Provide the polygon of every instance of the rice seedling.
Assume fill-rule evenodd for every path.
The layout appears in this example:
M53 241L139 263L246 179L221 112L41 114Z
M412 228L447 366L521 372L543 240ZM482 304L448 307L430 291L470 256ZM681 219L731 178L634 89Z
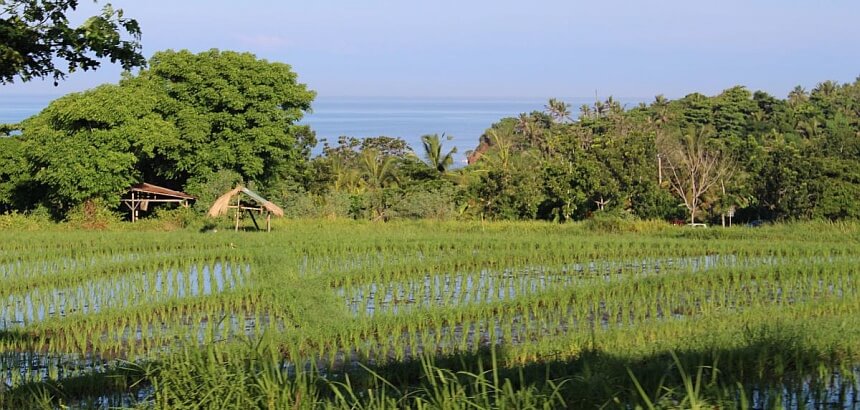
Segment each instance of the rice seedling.
M0 231L0 407L68 405L83 408L111 405L174 408L214 405L213 395L242 408L423 408L458 408L468 401L478 408L548 408L561 406L646 406L742 403L752 407L856 402L860 361L860 226L826 227L815 224L720 230L714 235L673 228L642 234L598 234L578 226L531 223L391 223L290 221L268 236L248 233L69 232L63 235ZM82 385L110 377L113 382L87 388ZM676 375L658 382L669 367Z

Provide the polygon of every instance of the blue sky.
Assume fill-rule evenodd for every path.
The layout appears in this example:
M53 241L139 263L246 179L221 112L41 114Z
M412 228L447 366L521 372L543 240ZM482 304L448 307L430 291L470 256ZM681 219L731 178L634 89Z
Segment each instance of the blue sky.
M733 0L715 1L647 0L634 1L494 0L439 0L418 2L401 0L234 1L220 0L112 0L113 4L141 22L145 55L167 48L199 51L214 48L250 51L262 58L292 64L300 79L323 96L510 97L528 98L613 96L620 97L650 97L659 93L675 98L697 90L711 95L738 83L783 97L795 84L810 88L822 80L853 81L860 73L860 53L856 52L860 33L860 1ZM59 87L40 81L1 87L3 94L61 94L119 80L119 69L108 64L97 72L75 73ZM84 0L78 15L93 14L97 7Z

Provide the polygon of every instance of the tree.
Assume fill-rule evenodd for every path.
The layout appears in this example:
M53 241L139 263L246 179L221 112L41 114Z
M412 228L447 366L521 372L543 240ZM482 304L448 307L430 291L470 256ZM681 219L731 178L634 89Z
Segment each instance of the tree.
M448 153L443 155L443 148L442 143L438 134L421 136L421 140L427 165L435 170L440 175L444 175L453 163L453 155L457 153L456 147L451 149ZM453 137L449 136L446 139L450 141ZM443 134L443 138L445 138L445 134Z
M114 203L129 185L142 180L181 190L187 185L199 186L220 171L233 171L247 182L256 182L263 188L285 180L303 180L308 172L307 161L315 141L309 128L295 124L309 108L314 93L298 82L289 65L258 60L251 54L213 50L198 54L171 51L155 53L148 68L136 76L128 75L117 85L106 85L81 93L74 93L54 101L44 111L22 123L20 136L27 165L34 181L48 193L41 200L61 214L70 207L89 199L99 198Z
M699 128L691 132L687 132L679 138L662 141L661 156L666 159L664 163L668 170L670 184L672 189L683 202L690 214L690 224L695 223L696 215L702 204L704 195L706 194L721 181L728 179L731 174L731 169L727 161L719 152L709 148L706 143L712 132L708 128Z
M545 106L546 111L553 119L557 123L562 123L566 122L571 121L571 110L570 112L571 105L564 102L555 98L551 98Z
M383 155L373 148L369 148L362 151L361 156L361 162L364 173L364 180L369 193L374 220L384 220L388 218L386 211L388 207L385 198L385 189L396 182L395 165L395 157Z
M172 149L164 159L170 162L158 172L181 184L190 177L224 169L235 170L245 179L267 185L274 179L303 179L307 177L306 163L316 139L309 126L296 124L309 109L315 94L297 81L297 76L287 64L258 59L253 54L214 50L195 54L188 51L165 51L154 54L150 62L150 68L124 82L128 86L137 83L158 89L164 101L156 108L162 117L171 121L183 137L180 144Z
M145 165L167 163L161 157L179 144L179 135L174 125L154 113L159 104L158 91L147 88L112 85L103 85L87 92L71 94L54 101L39 114L23 122L20 139L24 147L23 154L34 182L45 188L47 194L41 201L61 214L72 207L89 199L99 198L115 203L125 189L152 171Z
M0 84L11 83L16 77L23 81L49 77L53 78L55 85L69 73L79 70L97 69L100 65L99 59L107 58L113 63L119 62L124 69L143 66L145 62L140 46L141 30L136 20L124 17L122 9L113 9L109 4L104 7L100 15L90 17L77 27L70 26L67 14L77 8L79 0L9 0L0 2ZM59 68L54 64L66 65Z
M15 209L20 201L20 198L16 198L21 187L21 182L27 180L26 164L23 158L23 148L19 139L7 137L0 135L0 214Z

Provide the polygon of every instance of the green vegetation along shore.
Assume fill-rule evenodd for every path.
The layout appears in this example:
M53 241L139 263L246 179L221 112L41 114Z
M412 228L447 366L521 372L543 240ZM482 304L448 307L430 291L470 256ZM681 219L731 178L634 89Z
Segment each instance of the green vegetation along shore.
M0 127L0 211L61 221L92 211L121 212L113 219L126 218L119 200L134 184L145 182L181 191L198 198L194 209L201 215L218 196L241 182L296 217L329 217L387 221L397 219L528 220L574 221L605 213L628 219L656 219L727 225L735 222L811 220L852 220L860 217L860 83L821 82L809 91L799 86L784 99L737 85L711 97L695 92L673 101L659 95L650 103L627 108L611 97L580 107L575 120L569 103L550 98L543 109L499 120L477 138L467 166L455 167L443 133L422 136L420 147L411 147L395 135L363 139L346 136L320 144L310 126L299 124L316 96L286 64L259 59L249 53L213 50L200 53L167 50L155 53L144 70L123 76L120 82L61 97L32 118Z

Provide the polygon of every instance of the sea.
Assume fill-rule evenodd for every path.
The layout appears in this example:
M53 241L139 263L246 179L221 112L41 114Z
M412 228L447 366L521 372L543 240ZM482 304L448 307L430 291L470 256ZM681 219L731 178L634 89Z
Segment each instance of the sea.
M484 131L494 123L505 117L514 117L522 113L544 110L548 99L524 98L442 98L396 97L334 97L320 96L312 103L312 111L300 122L311 126L320 142L313 153L320 154L323 138L335 144L339 136L368 137L385 136L403 138L417 153L421 152L420 136L428 134L446 134L451 140L443 140L445 149L457 148L456 161L460 164L464 163L467 151L474 149ZM19 96L0 96L0 123L15 123L38 113L58 96L45 95ZM594 98L561 99L571 105L572 115L577 115L580 104L593 104ZM633 102L624 102L629 108L637 103Z

